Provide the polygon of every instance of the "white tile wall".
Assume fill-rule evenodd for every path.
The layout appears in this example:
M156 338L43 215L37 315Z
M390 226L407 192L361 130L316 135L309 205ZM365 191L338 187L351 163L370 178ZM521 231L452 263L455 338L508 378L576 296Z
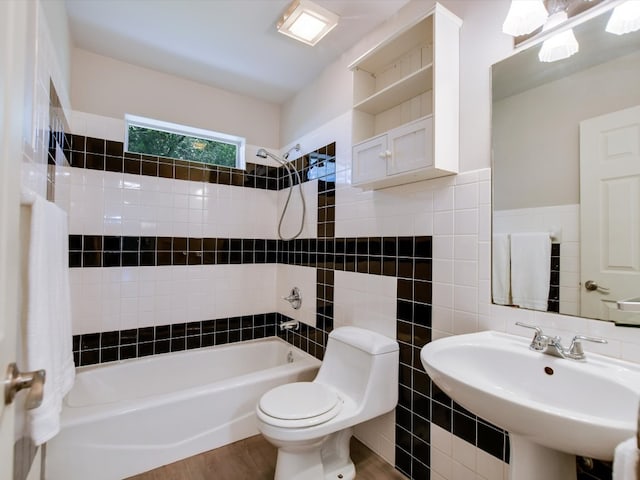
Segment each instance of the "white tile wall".
M396 317L397 281L395 277L376 276L352 272L336 271L334 275L334 281L335 327L349 325L367 328L392 338L396 338Z
M279 264L277 266L277 287L274 294L277 309L268 311L276 311L293 319L314 327L316 326L316 301L317 297L316 288L316 268ZM293 287L298 287L302 298L302 303L300 309L293 309L288 302L281 298L289 295Z
M431 424L431 464L432 478L447 480L461 480L465 479L476 480L506 480L508 476L508 465L436 425Z
M127 329L262 313L276 311L277 266L272 264L248 264L250 265L182 266L87 268L71 269L73 331L74 335L88 333Z
M276 238L275 221L278 204L278 192L273 191L188 181L66 167L57 168L57 202L70 201L70 233L98 235L202 237L246 238ZM315 198L313 188L308 188L304 195ZM310 209L316 207L317 201L310 201ZM309 221L315 221L315 215L310 215Z

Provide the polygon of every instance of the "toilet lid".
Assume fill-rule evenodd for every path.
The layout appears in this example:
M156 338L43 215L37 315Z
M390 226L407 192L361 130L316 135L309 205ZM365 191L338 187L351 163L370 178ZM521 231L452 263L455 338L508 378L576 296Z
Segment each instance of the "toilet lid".
M341 401L336 392L320 384L312 382L299 382L282 385L271 390L261 397L259 404L260 410L270 417L283 420L297 420L310 419L316 417L325 417L325 414L332 413L329 418L322 418L326 421L338 413Z

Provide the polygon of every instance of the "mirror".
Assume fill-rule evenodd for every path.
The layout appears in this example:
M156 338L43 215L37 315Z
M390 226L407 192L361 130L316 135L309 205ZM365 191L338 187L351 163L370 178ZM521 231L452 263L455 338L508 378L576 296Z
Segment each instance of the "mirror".
M620 36L606 32L605 28L611 14L610 10L573 27L580 51L568 59L547 63L538 61L539 44L519 52L492 66L493 248L492 293L493 303L614 321L618 324L640 324L640 313L618 308L617 301L640 296L640 30Z

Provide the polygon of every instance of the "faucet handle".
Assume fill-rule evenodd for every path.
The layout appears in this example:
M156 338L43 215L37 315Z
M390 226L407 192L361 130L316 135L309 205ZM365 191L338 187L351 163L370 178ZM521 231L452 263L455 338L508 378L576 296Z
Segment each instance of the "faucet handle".
M532 329L536 332L531 342L530 347L533 350L539 351L543 350L547 347L549 340L547 336L543 334L541 327L534 325L527 324L520 322L516 322L516 325L526 328Z
M584 358L584 351L582 345L582 341L587 341L604 344L609 343L605 339L597 337L593 337L582 335L576 335L573 339L569 349L569 354L577 357Z

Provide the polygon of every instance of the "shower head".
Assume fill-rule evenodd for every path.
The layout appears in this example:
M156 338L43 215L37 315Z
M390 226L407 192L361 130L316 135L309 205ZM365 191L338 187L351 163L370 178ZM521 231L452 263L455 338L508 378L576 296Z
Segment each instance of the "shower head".
M287 162L283 159L276 155L270 152L263 148L261 148L256 152L256 156L265 159L269 157L274 160L280 164L284 166Z

